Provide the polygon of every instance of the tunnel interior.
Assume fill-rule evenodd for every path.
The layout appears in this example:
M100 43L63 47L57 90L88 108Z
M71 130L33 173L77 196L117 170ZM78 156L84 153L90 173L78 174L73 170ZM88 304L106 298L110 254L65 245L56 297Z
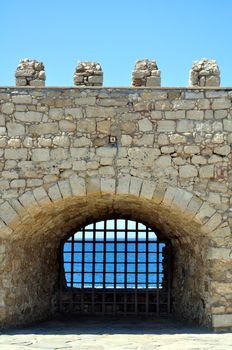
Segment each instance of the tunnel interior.
M147 199L136 198L132 195L90 195L83 197L76 197L59 200L48 205L32 208L23 216L20 224L15 228L13 236L2 241L6 252L1 273L3 277L1 282L4 288L5 313L3 318L7 324L24 324L53 317L60 312L61 290L61 277L64 272L62 258L62 244L82 228L97 222L112 219L129 220L140 223L146 227L152 228L161 242L168 242L171 247L171 261L170 265L171 277L169 281L170 297L169 312L178 319L186 320L197 324L210 325L210 311L207 301L209 293L207 283L209 278L204 257L207 251L207 239L201 232L200 223L189 219L177 209L171 210L164 206L155 204Z

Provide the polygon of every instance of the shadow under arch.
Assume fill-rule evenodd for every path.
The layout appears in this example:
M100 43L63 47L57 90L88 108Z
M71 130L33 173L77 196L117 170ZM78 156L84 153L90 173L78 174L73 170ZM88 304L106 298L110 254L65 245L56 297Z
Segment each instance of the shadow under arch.
M58 308L59 254L60 242L77 228L98 220L103 220L112 217L118 217L138 221L155 228L161 237L171 240L174 252L174 261L173 270L174 278L172 287L173 311L176 316L205 325L210 325L210 311L208 307L208 301L209 293L207 285L208 273L204 258L207 253L207 231L219 224L218 214L202 201L185 191L171 188L166 188L162 196L148 198L127 193L92 193L80 196L67 196L54 201L50 200L33 201L27 205L22 206L23 200L17 211L18 217L9 223L10 233L7 237L4 233L2 240L5 246L4 262L0 271L1 276L5 282L4 293L4 307L1 314L2 324L20 324L48 318L55 314ZM184 200L187 205L183 206ZM182 201L177 200L181 197Z

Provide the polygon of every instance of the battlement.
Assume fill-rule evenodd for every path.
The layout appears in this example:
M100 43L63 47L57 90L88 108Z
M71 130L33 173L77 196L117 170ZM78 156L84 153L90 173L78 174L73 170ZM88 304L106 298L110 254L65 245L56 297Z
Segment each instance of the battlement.
M204 58L193 63L189 73L189 87L220 87L220 71L216 61ZM25 86L44 87L46 78L45 67L43 63L36 60L32 60L28 58L21 60L16 70L15 76L16 80L16 86ZM132 73L132 87L161 87L161 72L159 69L155 60L142 59L144 60L137 60ZM101 66L99 63L91 61L84 61L82 62L78 62L73 77L74 85L77 86L99 87L103 86L103 71Z

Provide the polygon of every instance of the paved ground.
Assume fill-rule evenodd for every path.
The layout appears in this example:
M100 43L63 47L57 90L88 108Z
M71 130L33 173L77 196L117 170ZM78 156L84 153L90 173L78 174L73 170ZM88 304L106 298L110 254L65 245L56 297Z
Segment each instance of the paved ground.
M116 319L112 320L94 319L84 319L80 320L64 321L59 320L40 323L35 326L31 327L16 329L10 329L0 333L0 350L27 350L31 349L38 350L53 350L57 349L72 350L151 350L155 349L162 350L199 350L232 350L232 333L222 333L218 334L202 329L187 327L179 323L168 320L131 320Z

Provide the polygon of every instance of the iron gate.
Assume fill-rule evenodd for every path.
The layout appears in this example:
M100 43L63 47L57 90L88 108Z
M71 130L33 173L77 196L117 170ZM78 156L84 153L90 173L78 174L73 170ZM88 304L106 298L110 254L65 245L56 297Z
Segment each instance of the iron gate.
M170 297L171 259L171 247L168 241L158 239L154 231L149 227L141 223L128 220L114 219L94 223L81 229L62 243L61 265L62 267L60 289L60 310L64 313L115 315L131 315L136 314L157 315L170 313L171 303Z

